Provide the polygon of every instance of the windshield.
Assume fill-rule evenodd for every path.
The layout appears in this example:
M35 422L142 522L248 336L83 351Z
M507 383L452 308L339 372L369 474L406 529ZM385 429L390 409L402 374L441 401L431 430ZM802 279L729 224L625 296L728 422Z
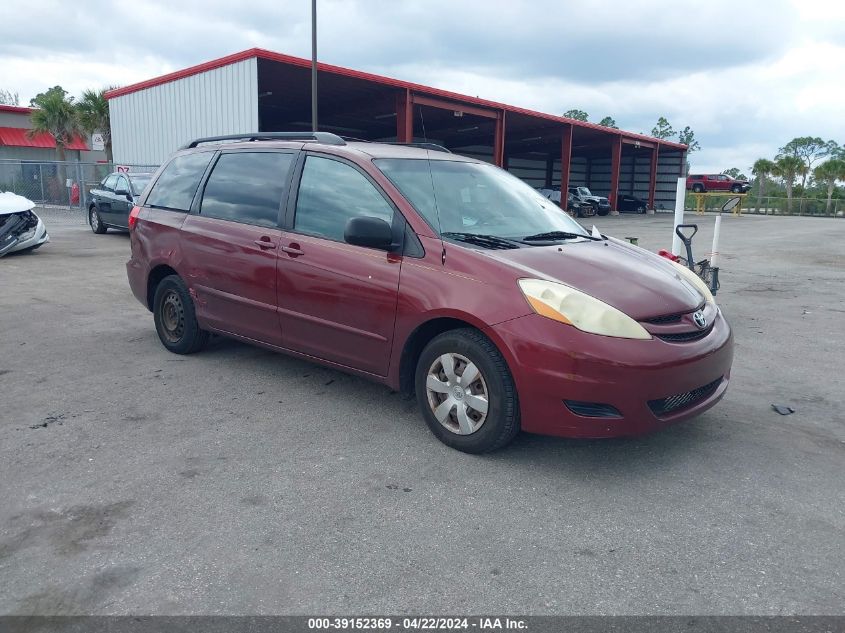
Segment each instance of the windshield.
M406 159L381 159L373 161L438 233L465 233L516 239L540 233L564 232L587 236L587 232L557 205L517 178L492 165L457 161Z
M579 187L578 189L578 193L582 196L592 196L591 191L586 187Z
M151 176L146 174L144 175L131 176L129 179L133 194L140 195L146 187L149 182L150 182Z

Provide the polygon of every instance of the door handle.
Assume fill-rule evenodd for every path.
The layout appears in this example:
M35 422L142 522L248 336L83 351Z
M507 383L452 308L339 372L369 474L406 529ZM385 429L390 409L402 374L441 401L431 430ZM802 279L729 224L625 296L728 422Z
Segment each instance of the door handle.
M282 246L281 250L288 254L291 257L296 257L304 255L304 251L300 249L298 243L292 243L288 246Z
M254 244L258 245L261 249L272 249L276 248L276 244L275 244L268 239L258 239L254 240Z

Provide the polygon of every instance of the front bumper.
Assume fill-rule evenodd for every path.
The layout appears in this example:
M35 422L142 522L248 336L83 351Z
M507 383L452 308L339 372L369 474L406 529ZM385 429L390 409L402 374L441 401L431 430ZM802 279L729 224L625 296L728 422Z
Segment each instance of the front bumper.
M528 315L493 326L492 331L505 350L519 393L522 429L528 432L568 437L599 438L636 435L653 431L704 412L719 401L727 389L733 356L733 337L727 321L718 313L712 329L705 337L695 341L679 343L666 342L655 337L651 340L629 340L589 334L538 315ZM620 413L618 417L590 417L574 413L564 401L608 405Z
M34 248L40 246L49 241L49 235L42 220L39 218L33 234L22 240L10 251L13 252L18 252Z

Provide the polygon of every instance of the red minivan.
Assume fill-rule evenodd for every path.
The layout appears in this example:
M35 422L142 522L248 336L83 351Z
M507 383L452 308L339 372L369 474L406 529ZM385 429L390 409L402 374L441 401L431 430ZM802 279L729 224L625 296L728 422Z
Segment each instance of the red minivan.
M705 284L687 269L633 245L588 231L541 194L500 168L434 147L346 141L329 133L260 133L196 140L178 152L159 169L130 215L131 257L126 267L133 294L151 311L162 345L182 355L200 350L212 332L308 359L416 394L423 417L435 435L450 447L473 453L501 448L521 430L559 436L593 438L633 435L658 429L708 410L725 394L729 379L734 345L730 328Z

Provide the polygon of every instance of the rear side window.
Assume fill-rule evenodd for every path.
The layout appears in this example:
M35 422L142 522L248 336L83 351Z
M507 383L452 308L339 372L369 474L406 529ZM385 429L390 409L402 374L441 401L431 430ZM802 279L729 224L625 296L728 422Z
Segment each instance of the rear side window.
M371 182L361 173L345 163L315 156L308 156L303 169L296 206L294 231L314 235L337 241L344 241L344 234L347 221L353 217L360 216L378 217L392 224L393 209Z
M204 172L213 154L209 152L200 152L176 157L168 164L155 183L146 201L146 205L167 209L186 212L190 210L192 200Z
M204 216L262 226L275 227L278 223L281 202L293 158L293 154L257 152L223 154L214 166L204 189L200 212Z

